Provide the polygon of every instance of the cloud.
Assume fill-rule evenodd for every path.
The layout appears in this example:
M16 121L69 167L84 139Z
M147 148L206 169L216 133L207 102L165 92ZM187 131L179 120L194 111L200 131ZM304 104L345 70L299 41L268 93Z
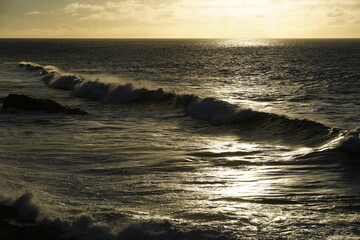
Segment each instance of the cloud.
M108 1L100 4L86 4L77 2L69 4L62 9L67 13L70 14L80 20L102 20L106 21L127 20L131 19L138 22L158 22L166 19L166 22L187 22L192 21L201 22L218 21L219 19L231 21L240 19L243 15L247 16L251 9L256 7L257 2L268 1L266 0L256 0L248 2L229 0L189 0L167 1L160 4L156 4L152 1L123 0L118 2ZM254 17L261 14L262 12L253 14Z
M6 11L0 7L5 14L0 14L0 25L12 29L19 29L19 36L33 26L35 20L38 30L34 29L28 34L43 34L61 36L73 35L91 37L96 36L109 37L244 37L248 38L255 37L326 37L328 33L336 34L344 32L348 35L360 37L360 28L358 22L360 18L360 0L223 0L66 0L56 1L36 0L26 1L20 4L21 0L5 0L9 6ZM62 28L50 30L54 26L59 26ZM68 31L69 26L77 31ZM346 31L341 29L354 29ZM4 2L0 0L0 5ZM16 21L20 19L22 23Z
M302 37L308 34L320 33L326 27L330 32L332 27L345 26L353 23L357 12L358 0L345 0L341 1L333 0L226 0L135 0L107 1L98 1L93 4L77 2L66 5L63 9L65 13L70 14L82 27L86 24L107 27L117 27L123 29L133 26L138 26L137 32L152 32L155 28L157 32L173 32L177 30L190 34L207 33L206 37L254 37Z
M72 14L74 16L79 16L84 10L87 11L101 11L105 9L105 7L101 5L96 5L81 3L75 2L77 3L72 3L65 6L64 9L65 12L68 13Z
M40 11L29 11L31 12L26 12L25 15L40 15Z
M344 15L344 11L341 9L337 8L335 9L334 9L328 12L327 16L330 17L343 17Z

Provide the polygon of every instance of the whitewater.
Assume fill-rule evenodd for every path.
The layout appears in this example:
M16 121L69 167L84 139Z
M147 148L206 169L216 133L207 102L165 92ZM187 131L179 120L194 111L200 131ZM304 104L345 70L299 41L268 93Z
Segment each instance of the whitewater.
M0 238L5 239L17 239L31 232L30 239L125 239L356 239L360 237L360 204L360 138L360 41L355 39L343 40L228 40L186 40L16 39L0 39L0 104L10 94L23 94L39 99L52 99L60 104L85 110L87 115L25 111L0 111L1 140L0 145L0 211Z

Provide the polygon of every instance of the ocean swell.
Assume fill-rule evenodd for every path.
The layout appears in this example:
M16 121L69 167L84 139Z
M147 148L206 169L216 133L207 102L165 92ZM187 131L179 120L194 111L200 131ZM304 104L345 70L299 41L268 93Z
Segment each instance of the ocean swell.
M261 112L239 106L225 101L210 97L202 98L192 94L178 94L166 91L162 88L152 89L140 86L136 86L135 82L113 83L107 83L100 80L91 80L83 76L76 74L64 72L56 67L52 66L44 66L36 63L26 62L20 62L19 66L31 71L39 71L43 81L48 87L62 89L71 91L71 96L96 100L108 103L122 103L138 101L144 102L155 101L159 101L173 103L177 106L181 106L187 114L199 119L208 119L213 125L224 124L232 124L245 133L256 133L254 140L272 141L281 144L303 145L313 147L320 147L326 144L332 140L339 137L342 131L324 125L318 122L304 119L295 119L273 113ZM336 145L349 152L359 152L360 146L359 136L354 133L344 137L344 140Z

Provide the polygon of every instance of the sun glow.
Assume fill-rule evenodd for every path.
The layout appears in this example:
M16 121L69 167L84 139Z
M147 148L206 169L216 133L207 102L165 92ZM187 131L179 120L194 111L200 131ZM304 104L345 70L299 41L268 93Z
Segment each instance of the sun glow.
M246 1L225 0L221 0L219 1L214 1L211 5L211 1L210 4L213 8L214 6L215 11L219 11L226 15L233 17L238 18L240 13L242 14L246 14L248 18L250 16L255 16L264 15L268 14L271 7L272 6L268 1L264 0L249 1L245 2Z
M312 1L306 0L291 1L277 0L183 0L174 1L166 0L153 1L131 0L116 1L108 0L99 0L93 3L86 1L54 1L36 0L32 1L12 0L5 0L0 7L0 37L59 37L132 38L268 38L342 37L359 37L360 8L354 0L341 1L331 0L327 1L317 0Z

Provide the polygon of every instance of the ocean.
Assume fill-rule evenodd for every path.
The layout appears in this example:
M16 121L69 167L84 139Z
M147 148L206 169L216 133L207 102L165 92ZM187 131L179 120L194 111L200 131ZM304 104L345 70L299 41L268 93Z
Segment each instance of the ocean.
M5 240L20 239L243 239L360 239L360 39L208 39L187 40L133 39L0 39L0 105L11 94L22 94L38 99L50 99L66 106L82 109L89 114L79 115L39 111L1 110L0 117L0 238Z

